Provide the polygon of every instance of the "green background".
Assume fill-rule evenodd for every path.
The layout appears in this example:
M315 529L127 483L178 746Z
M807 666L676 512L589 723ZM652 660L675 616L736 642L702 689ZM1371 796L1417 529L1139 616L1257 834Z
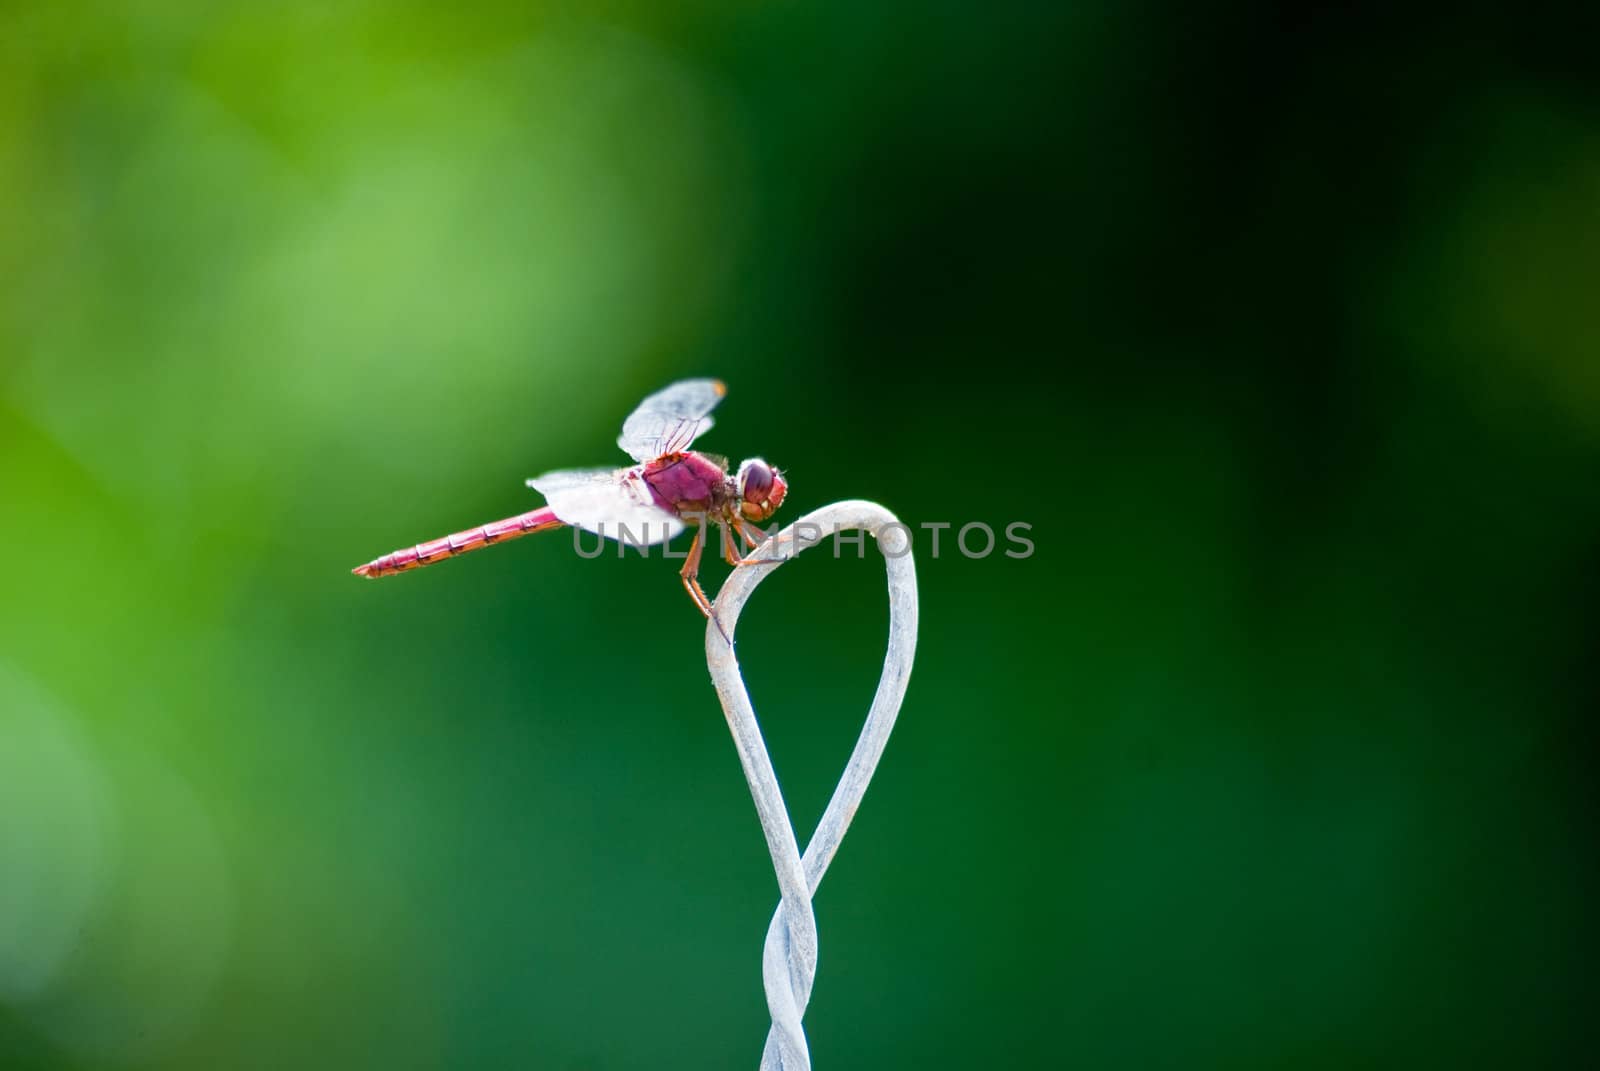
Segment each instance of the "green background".
M657 4L36 3L0 8L0 1066L7 1068L753 1068L766 1026L758 960L776 885L702 658L703 625L660 557L582 561L558 533L380 583L347 570L390 549L536 506L525 476L615 460L619 422L643 394L684 375L721 375L731 390L705 448L782 465L792 486L781 520L844 497L877 499L910 523L1031 523L1032 557L969 559L918 535L922 636L907 702L877 779L817 901L822 957L807 1025L816 1067L1567 1067L1592 1029L1593 778L1600 437L1600 31L1531 4L1312 16L1267 4ZM801 834L818 818L872 692L886 624L881 562L811 554L762 585L741 628L740 654Z

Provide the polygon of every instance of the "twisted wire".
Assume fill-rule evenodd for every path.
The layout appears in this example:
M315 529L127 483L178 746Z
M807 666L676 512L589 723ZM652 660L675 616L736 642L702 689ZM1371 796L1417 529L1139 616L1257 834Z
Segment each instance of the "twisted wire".
M876 503L853 500L831 504L800 518L753 552L760 563L736 568L718 593L706 638L707 662L747 779L778 882L781 899L769 925L763 947L762 973L771 1023L760 1066L765 1071L809 1071L810 1059L802 1024L817 969L818 941L812 898L853 819L883 751L904 698L915 650L918 604L909 529ZM890 613L889 634L884 668L862 730L832 796L802 856L734 653L732 638L745 603L761 581L783 563L836 532L864 530L877 540L886 562Z

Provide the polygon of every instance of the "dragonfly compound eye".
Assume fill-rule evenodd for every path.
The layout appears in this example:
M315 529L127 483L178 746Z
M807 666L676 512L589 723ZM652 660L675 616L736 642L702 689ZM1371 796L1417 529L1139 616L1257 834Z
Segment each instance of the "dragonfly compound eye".
M741 464L738 473L738 490L741 501L741 512L747 519L762 520L771 515L780 505L786 492L786 485L779 473L762 459L748 459Z

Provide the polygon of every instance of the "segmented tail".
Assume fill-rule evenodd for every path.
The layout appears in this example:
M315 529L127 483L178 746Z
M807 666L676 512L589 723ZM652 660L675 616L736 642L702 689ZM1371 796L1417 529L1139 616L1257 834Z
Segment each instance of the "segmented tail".
M352 570L355 575L370 578L392 575L441 561L469 551L562 526L561 522L547 506L515 516L390 553Z

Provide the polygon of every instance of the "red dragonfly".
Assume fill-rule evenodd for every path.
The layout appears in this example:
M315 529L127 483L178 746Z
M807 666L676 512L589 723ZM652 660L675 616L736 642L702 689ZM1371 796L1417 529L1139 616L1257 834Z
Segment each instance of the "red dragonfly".
M780 472L758 457L744 460L730 476L727 459L688 449L713 423L710 413L727 393L720 379L682 380L644 399L625 422L617 444L638 463L621 469L577 469L552 472L526 481L547 500L544 507L387 554L353 570L357 576L376 577L392 575L529 534L569 526L639 547L668 542L692 524L695 534L679 576L698 609L709 618L712 605L697 579L706 528L713 522L721 525L723 555L730 564L740 564L728 534L730 528L752 548L759 543L747 525L766 520L780 507L788 488Z

